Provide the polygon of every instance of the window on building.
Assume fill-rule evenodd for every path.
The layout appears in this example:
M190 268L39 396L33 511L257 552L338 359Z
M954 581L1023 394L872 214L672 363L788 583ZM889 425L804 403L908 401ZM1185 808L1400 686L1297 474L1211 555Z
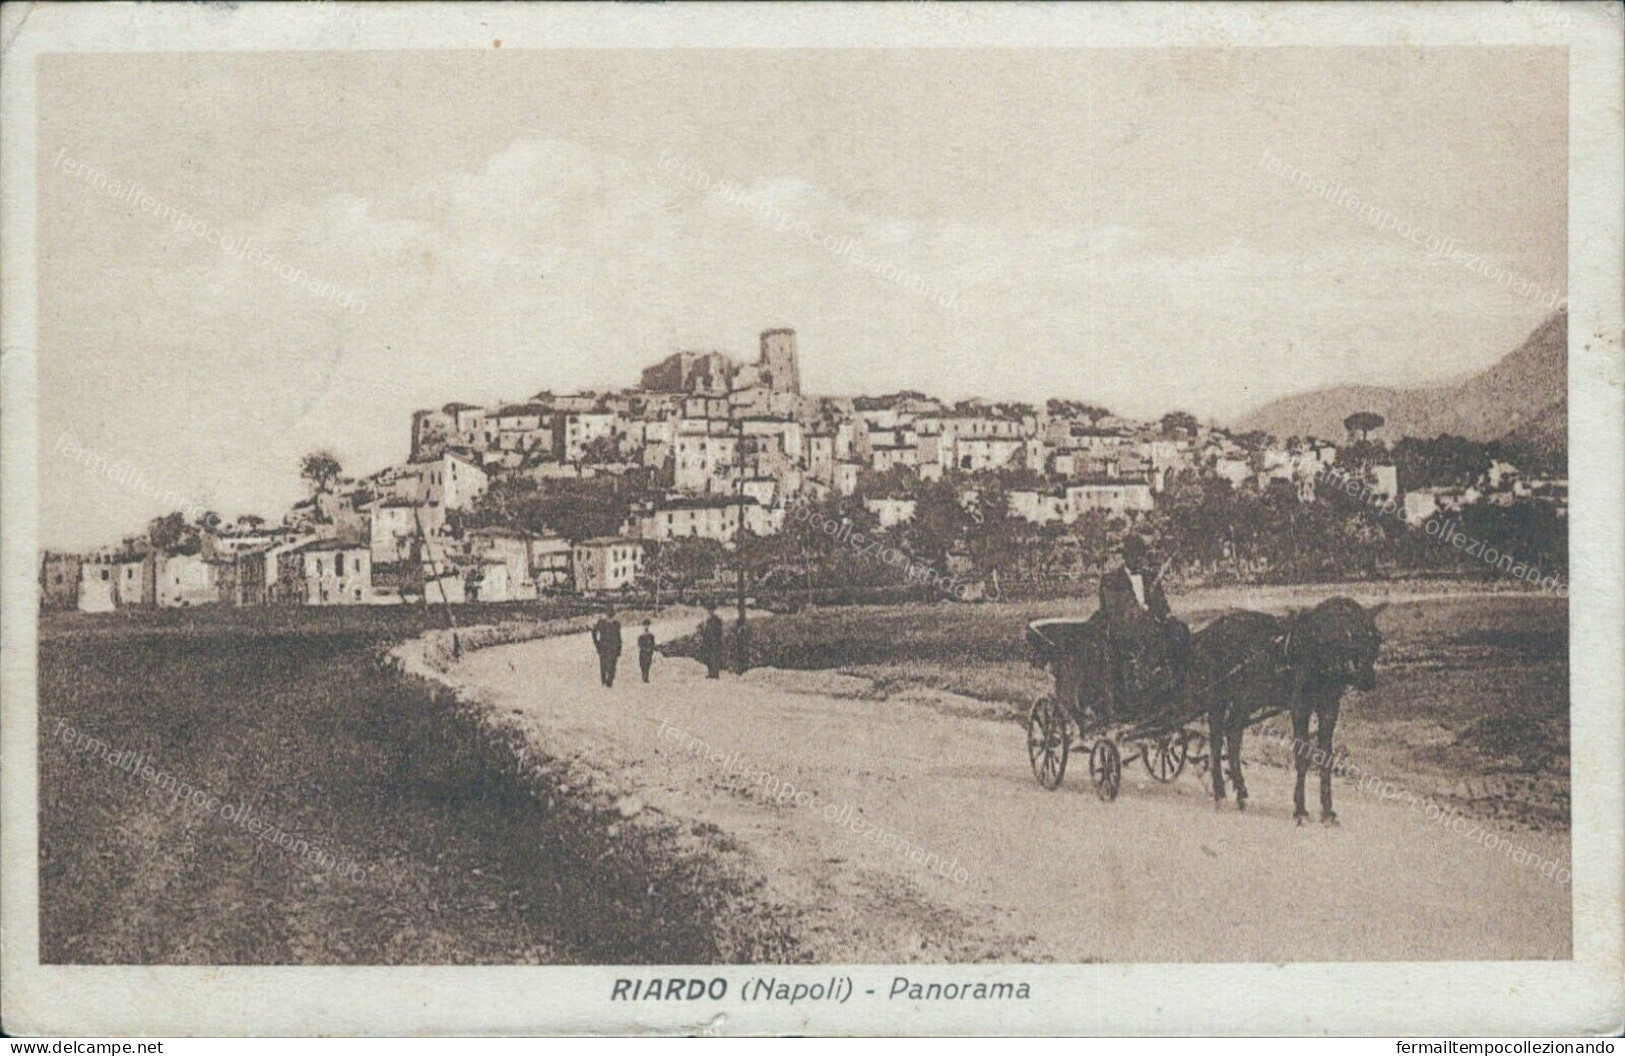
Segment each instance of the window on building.
M340 576L344 576L344 555L341 553L335 555L334 570L336 575Z

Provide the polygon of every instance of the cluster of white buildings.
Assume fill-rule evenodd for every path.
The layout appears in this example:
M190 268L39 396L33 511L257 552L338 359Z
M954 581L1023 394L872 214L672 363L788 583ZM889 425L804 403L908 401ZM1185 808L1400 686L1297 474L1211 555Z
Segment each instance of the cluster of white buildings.
M706 538L731 546L743 530L760 536L782 531L790 504L858 493L883 529L906 525L915 514L911 483L985 471L1012 471L1028 485L1009 491L1009 514L1037 525L1069 524L1094 515L1130 522L1152 510L1167 479L1192 468L1240 486L1288 482L1307 500L1335 462L1337 447L1319 440L1248 449L1227 433L1185 419L1174 425L1123 420L1094 408L1053 401L1047 408L971 400L951 405L917 392L851 399L802 394L795 332L775 328L761 333L758 359L748 364L716 351L681 351L646 369L637 389L560 395L541 391L522 403L482 406L454 403L412 415L409 459L363 478L342 477L298 505L275 527L249 517L229 530L202 530L186 546L164 553L137 542L88 554L46 554L41 585L47 604L98 611L135 606L295 604L313 605L524 600L555 592L593 593L629 589L644 575L647 543ZM498 480L558 481L630 473L654 482L616 535L583 541L507 528L456 530L454 512L468 510ZM1484 495L1557 494L1564 482L1525 482L1511 466L1498 465ZM1479 501L1480 495L1419 491L1403 496L1407 515ZM1392 465L1369 469L1370 488L1397 500L1400 485ZM968 483L961 501L974 502L975 487Z
M876 398L815 397L801 393L795 332L777 328L761 334L759 360L745 365L720 352L682 351L645 370L639 388L617 392L562 395L540 392L521 404L483 407L455 403L414 415L410 467L454 456L492 477L508 474L540 480L653 470L665 493L637 517L627 534L650 539L696 536L730 540L742 515L745 529L764 535L779 530L788 500L854 494L865 474L897 474L932 482L955 472L1029 468L1060 487L1076 480L1116 482L1092 494L1091 501L1121 516L1144 510L1168 471L1190 463L1192 438L1168 439L1149 427L1107 417L1074 420L1026 407L974 400L952 405L914 392Z
M1568 514L1568 481L1564 478L1543 478L1527 474L1511 463L1496 460L1478 480L1469 485L1419 488L1405 492L1402 499L1404 519L1411 524L1422 524L1435 515L1453 513L1480 503L1496 506L1510 506L1524 501L1549 505L1560 518Z
M128 608L287 604L310 605L382 605L427 601L431 604L531 600L548 593L612 591L632 586L644 566L641 542L618 537L571 542L560 537L507 529L472 529L459 539L429 536L414 544L412 562L376 562L371 542L283 526L271 532L245 528L226 534L203 533L200 542L169 553L138 542L85 554L48 552L41 566L42 597L46 606L98 613Z
M741 531L770 536L783 528L789 503L858 493L884 529L906 524L915 514L906 483L990 470L1024 470L1043 486L1012 493L1011 513L1039 524L1073 521L1093 511L1130 519L1150 510L1169 473L1197 463L1206 435L1164 436L1156 427L1102 415L1051 414L1031 407L973 400L951 405L916 392L873 398L816 397L802 394L795 332L777 328L761 333L757 361L745 364L717 351L682 351L645 370L637 389L562 395L543 391L520 403L487 406L453 403L412 415L409 459L365 477L341 477L271 527L250 518L227 530L199 530L195 541L167 553L135 541L88 554L47 554L41 572L46 603L96 612L135 606L296 604L315 605L524 600L553 592L595 593L630 588L645 571L645 543L707 538L731 546ZM469 509L498 479L518 478L541 482L632 473L646 474L657 483L617 535L583 541L498 527L455 532L450 514Z
M1072 521L1090 509L1128 518L1150 510L1167 474L1192 464L1196 437L1163 437L1156 428L1103 416L1075 419L1025 407L972 400L953 405L915 392L875 398L818 397L802 394L795 332L776 328L761 334L758 361L744 364L716 351L681 351L644 370L639 388L616 392L563 395L541 392L521 404L486 407L451 404L413 416L411 467L455 458L493 479L506 474L544 480L650 470L660 491L637 509L621 535L630 543L698 538L731 544L741 530L768 536L781 530L791 502L854 495L866 479L865 498L883 527L894 527L913 516L913 502L898 494L910 479L935 482L952 473L1024 469L1046 482L1042 489L1018 494L1015 508L1034 522Z

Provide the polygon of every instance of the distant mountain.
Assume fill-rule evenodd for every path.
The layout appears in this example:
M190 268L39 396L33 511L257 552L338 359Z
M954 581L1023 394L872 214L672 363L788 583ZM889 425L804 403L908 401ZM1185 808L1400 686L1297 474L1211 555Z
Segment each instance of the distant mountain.
M1339 386L1279 399L1250 414L1235 426L1241 431L1261 430L1280 437L1313 436L1339 440L1344 434L1343 419L1357 411L1372 411L1385 417L1386 425L1376 436L1393 439L1406 435L1429 438L1448 432L1481 442L1504 438L1551 452L1566 451L1567 419L1567 315L1561 311L1548 318L1519 347L1482 372L1456 383L1412 390L1375 386Z

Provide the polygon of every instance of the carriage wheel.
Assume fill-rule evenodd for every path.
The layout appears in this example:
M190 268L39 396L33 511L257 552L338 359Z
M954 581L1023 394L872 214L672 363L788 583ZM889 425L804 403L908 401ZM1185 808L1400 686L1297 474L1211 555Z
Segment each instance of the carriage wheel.
M1107 738L1095 743L1090 755L1090 777L1098 796L1104 801L1111 802L1117 798L1121 784L1121 754L1115 742Z
M1066 718L1054 699L1046 697L1036 701L1031 710L1028 722L1028 745L1030 761L1036 778L1041 787L1051 791L1058 788L1064 776L1070 749Z
M1153 778L1162 783L1169 783L1177 779L1185 767L1189 752L1189 745L1185 731L1179 731L1159 739L1153 744L1147 744L1141 758L1146 770Z

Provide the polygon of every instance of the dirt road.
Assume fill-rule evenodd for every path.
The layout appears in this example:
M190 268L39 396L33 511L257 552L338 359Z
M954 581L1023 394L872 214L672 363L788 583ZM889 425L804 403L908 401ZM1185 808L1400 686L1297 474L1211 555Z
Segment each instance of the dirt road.
M1540 874L1540 859L1569 868L1568 834L1496 829L1490 841L1427 820L1426 812L1341 783L1338 827L1293 826L1287 773L1257 764L1248 771L1253 800L1246 814L1214 808L1193 767L1173 786L1158 785L1136 764L1125 768L1122 796L1109 805L1096 799L1077 755L1059 792L1045 793L1033 782L1020 725L958 715L942 704L837 697L839 675L768 671L710 682L692 661L658 658L652 685L639 682L635 649L626 654L614 689L600 687L592 646L580 635L493 648L467 656L454 673L552 755L577 758L608 774L641 807L682 821L712 823L743 847L760 868L772 899L796 912L809 956L835 962L978 960L1093 962L1564 958L1571 952L1569 886ZM692 629L687 619L656 626L661 641Z

